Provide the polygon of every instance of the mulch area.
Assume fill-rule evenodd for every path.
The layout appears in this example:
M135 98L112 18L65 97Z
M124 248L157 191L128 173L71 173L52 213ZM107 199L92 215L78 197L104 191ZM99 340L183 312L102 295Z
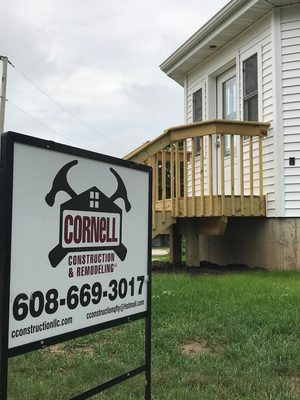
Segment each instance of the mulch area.
M213 275L231 273L241 273L257 271L268 271L261 267L250 267L246 265L238 264L232 264L224 266L207 262L201 262L199 266L188 267L186 264L172 264L168 262L152 261L152 271L156 273L185 273L191 275L204 275L211 274Z

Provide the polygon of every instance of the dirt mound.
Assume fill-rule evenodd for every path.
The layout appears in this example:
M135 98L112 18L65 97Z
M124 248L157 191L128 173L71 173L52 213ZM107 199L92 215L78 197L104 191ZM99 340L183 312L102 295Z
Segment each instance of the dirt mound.
M152 271L158 273L186 273L192 275L218 274L233 273L237 273L259 271L268 271L261 267L250 267L246 265L240 264L231 264L224 266L204 261L198 266L188 267L185 263L179 264L172 264L168 262L152 261Z

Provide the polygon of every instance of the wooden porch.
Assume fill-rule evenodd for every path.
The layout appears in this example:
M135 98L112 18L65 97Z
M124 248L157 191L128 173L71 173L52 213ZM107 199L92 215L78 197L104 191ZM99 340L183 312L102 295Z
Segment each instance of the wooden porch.
M214 234L222 233L227 217L266 216L263 174L263 141L269 127L269 123L219 120L210 120L171 128L152 141L146 143L125 157L125 159L139 163L145 163L153 168L153 219L152 223L153 237L166 231L179 218L204 218L207 234L213 230Z

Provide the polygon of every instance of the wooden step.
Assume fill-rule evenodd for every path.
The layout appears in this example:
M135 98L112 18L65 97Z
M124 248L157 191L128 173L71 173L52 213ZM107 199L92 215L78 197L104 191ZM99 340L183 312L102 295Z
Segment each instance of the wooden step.
M210 217L202 218L197 218L198 222L198 226L197 228L198 234L209 235L223 235L227 226L228 221L228 217L214 217L208 218Z

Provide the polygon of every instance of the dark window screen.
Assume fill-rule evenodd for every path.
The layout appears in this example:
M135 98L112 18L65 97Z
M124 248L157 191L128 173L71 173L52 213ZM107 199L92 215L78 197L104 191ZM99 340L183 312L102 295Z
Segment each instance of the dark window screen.
M243 91L244 95L243 99L244 109L244 120L253 121L258 121L258 83L257 60L257 54L250 57L243 62Z
M193 96L193 122L197 122L202 121L202 89L200 89L194 93ZM195 140L195 153L198 154L200 153L200 138L197 137Z
M193 122L202 121L202 89L197 90L193 95Z

